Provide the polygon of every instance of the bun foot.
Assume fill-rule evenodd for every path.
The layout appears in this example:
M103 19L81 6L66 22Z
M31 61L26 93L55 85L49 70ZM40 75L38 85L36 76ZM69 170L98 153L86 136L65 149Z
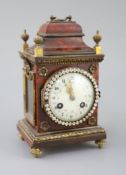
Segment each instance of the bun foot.
M30 151L32 155L36 158L42 157L41 156L43 152L40 148L31 148L31 151Z
M100 147L100 149L104 147L106 143L106 141L102 139L103 140L96 140L95 142L97 145L99 149Z

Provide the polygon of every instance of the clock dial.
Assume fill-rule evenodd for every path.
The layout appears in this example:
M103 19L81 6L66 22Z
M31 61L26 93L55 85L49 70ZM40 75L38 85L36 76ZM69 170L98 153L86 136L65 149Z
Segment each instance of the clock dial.
M49 105L54 115L58 118L64 121L75 121L81 119L83 116L87 114L87 113L90 109L91 108L94 101L94 90L93 86L91 82L87 77L82 75L83 74L75 73L69 73L59 77L59 78L53 85L49 95Z
M45 107L46 111L48 114L52 119L60 124L65 125L75 125L80 123L86 120L91 114L95 110L97 102L98 96L98 92L96 83L93 77L87 72L81 69L77 68L67 68L58 72L52 76L45 86L44 96L45 102Z

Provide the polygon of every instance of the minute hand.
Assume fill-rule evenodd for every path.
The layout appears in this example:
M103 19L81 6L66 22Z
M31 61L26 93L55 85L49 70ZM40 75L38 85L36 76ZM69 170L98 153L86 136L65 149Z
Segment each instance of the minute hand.
M75 100L75 97L73 89L72 84L70 81L66 86L66 90L69 95L70 100L73 100L71 101Z

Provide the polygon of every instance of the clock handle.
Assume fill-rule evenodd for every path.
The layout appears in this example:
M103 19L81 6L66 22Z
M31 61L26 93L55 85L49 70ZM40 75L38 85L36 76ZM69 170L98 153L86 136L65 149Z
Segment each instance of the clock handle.
M70 22L72 20L72 16L71 15L67 16L65 19L61 19L54 16L51 16L50 19L51 22Z

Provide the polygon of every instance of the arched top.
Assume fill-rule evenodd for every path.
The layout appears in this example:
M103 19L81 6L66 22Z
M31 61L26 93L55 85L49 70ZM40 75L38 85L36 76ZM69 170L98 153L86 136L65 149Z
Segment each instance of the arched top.
M59 19L55 17L51 16L50 19L51 20L47 22L43 24L42 24L38 31L39 34L43 36L51 37L56 36L83 36L82 30L81 26L74 21L70 20L73 18L69 16L64 19Z
M85 43L83 39L84 34L83 33L82 28L77 22L73 21L71 16L68 16L64 19L60 19L53 16L51 16L50 19L50 21L48 21L40 26L39 30L37 31L37 35L40 37L42 37L42 42L39 47L42 47L44 55L44 56L49 55L68 55L66 54L73 55L77 55L81 54L81 55L90 53L91 54L95 54L95 53L94 49L90 47L86 44ZM29 50L31 50L30 53L33 53L32 49L33 51L34 46Z

